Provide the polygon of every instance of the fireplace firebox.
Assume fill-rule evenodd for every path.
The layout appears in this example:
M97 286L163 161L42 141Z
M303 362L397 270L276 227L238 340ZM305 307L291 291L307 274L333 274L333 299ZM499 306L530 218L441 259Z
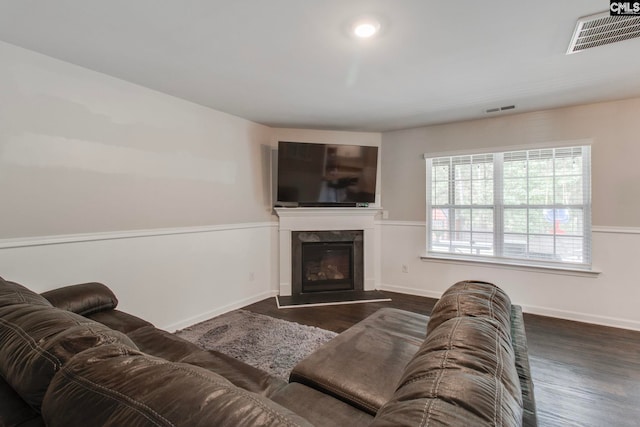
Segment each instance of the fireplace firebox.
M312 292L354 290L352 269L353 259L353 242L338 243L334 242L302 242L302 255L301 259L302 265L302 293Z
M308 293L363 290L363 230L341 230L339 231L318 231L292 232L292 295L298 295Z

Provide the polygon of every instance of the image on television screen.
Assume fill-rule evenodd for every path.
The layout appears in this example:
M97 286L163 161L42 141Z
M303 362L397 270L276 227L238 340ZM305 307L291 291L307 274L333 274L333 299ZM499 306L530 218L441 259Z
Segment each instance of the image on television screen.
M326 204L371 203L375 202L378 148L373 146L280 142L278 153L277 198L278 202L292 202L302 204Z

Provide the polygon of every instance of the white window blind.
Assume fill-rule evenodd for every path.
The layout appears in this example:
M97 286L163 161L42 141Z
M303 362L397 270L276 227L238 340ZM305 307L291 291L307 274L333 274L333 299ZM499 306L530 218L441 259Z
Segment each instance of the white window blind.
M454 257L484 257L523 260L532 264L567 264L587 268L591 266L591 219L590 146L580 146L503 152L473 155L462 155L432 158L426 157L427 193L428 253Z

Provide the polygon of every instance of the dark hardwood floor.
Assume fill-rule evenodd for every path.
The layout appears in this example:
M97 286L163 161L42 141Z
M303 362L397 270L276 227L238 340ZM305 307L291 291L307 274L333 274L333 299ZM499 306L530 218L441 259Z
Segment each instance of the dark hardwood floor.
M538 416L539 427L575 426L586 427L603 427L607 426L624 427L640 426L640 332L612 328L533 315L524 315ZM341 332L383 307L393 307L429 315L436 299L386 292L392 302L366 303L347 305L278 309L274 298L261 301L244 308L255 312L337 332Z
M275 298L270 298L245 307L244 309L278 318L318 327L339 333L384 307L393 307L422 314L429 315L434 305L437 300L428 298L389 292L382 292L393 300L389 302L357 303L358 304L335 305L312 307L301 307L278 309Z

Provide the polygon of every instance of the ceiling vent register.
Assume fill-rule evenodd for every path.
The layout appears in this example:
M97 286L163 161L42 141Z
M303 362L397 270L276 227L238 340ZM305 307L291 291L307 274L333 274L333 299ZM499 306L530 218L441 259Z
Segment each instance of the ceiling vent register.
M640 37L640 16L610 16L609 12L606 12L579 18L572 38L566 54L571 54L592 48L638 37Z

